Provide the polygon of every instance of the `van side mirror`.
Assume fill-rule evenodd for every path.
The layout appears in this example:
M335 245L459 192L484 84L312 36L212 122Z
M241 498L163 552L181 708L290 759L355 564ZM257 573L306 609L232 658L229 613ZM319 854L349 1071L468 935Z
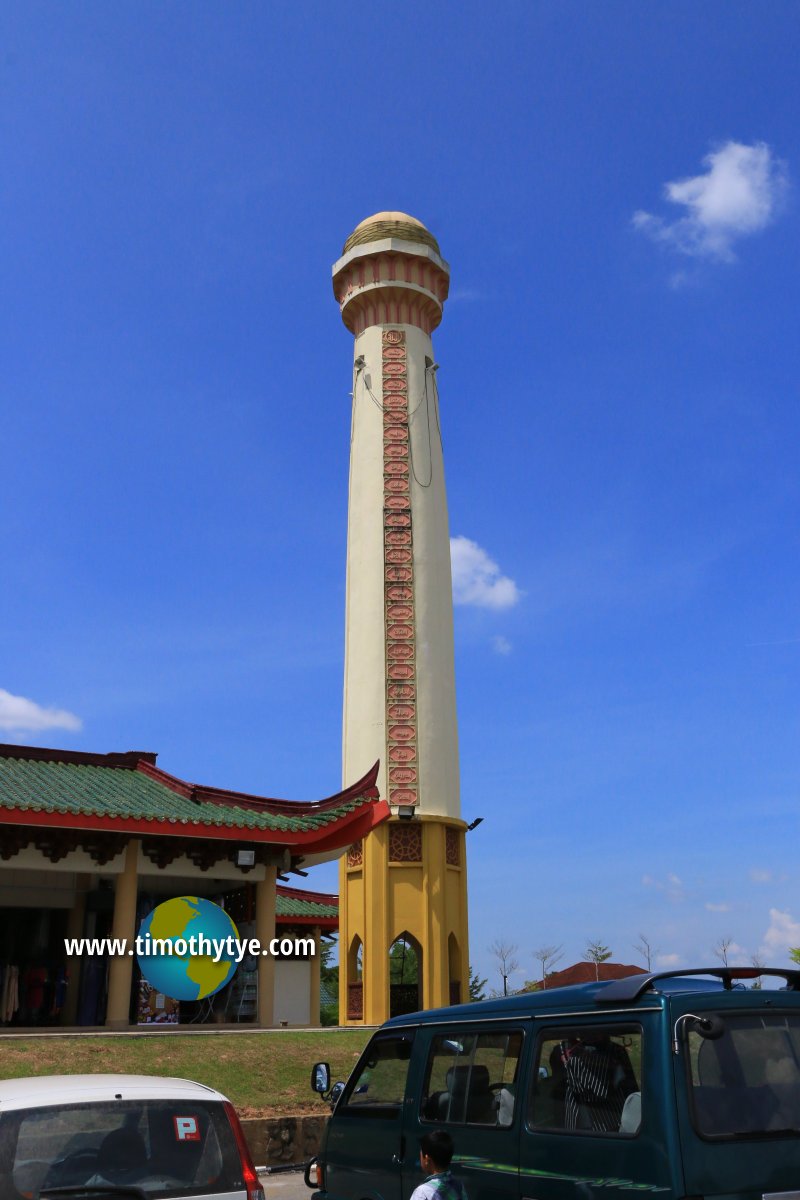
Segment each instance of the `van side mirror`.
M717 1014L709 1013L699 1015L689 1012L678 1017L674 1024L672 1046L673 1051L676 1055L680 1053L681 1032L692 1031L707 1040L715 1040L719 1038L725 1033L726 1027L724 1021Z
M332 1110L334 1109L345 1088L345 1082L339 1081L333 1085L328 1098Z
M330 1065L326 1062L318 1062L312 1067L311 1076L311 1089L321 1095L325 1094L330 1089Z
M696 1018L691 1023L690 1028L698 1033L700 1037L711 1040L715 1040L721 1037L725 1031L725 1023L718 1015L710 1013Z

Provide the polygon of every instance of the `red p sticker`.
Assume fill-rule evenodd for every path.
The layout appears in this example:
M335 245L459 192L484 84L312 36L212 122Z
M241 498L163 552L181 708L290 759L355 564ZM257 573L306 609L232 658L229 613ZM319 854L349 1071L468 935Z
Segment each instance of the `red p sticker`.
M175 1116L173 1118L175 1129L175 1133L177 1141L199 1141L201 1136L198 1127L197 1117L192 1116L187 1116L183 1117Z

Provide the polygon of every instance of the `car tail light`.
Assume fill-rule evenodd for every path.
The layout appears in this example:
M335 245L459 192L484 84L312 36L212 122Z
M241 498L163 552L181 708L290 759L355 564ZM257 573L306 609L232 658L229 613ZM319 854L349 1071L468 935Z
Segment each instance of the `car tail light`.
M315 1188L321 1191L325 1191L324 1178L324 1165L316 1158L310 1161L307 1165L304 1174L304 1180L307 1186L311 1188Z
M224 1101L224 1108L228 1117L236 1142L239 1153L247 1198L247 1200L265 1200L264 1192L257 1175L241 1124L234 1107L229 1101Z

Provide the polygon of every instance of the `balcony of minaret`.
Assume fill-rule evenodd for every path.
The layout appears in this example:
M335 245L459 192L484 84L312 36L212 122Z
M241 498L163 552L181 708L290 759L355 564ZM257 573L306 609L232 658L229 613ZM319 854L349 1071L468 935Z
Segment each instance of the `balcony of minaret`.
M443 305L448 293L449 277L446 270L416 248L408 252L394 250L364 255L357 250L351 252L338 264L334 279L334 289L345 325L356 335L372 324L413 324L430 334L440 323Z

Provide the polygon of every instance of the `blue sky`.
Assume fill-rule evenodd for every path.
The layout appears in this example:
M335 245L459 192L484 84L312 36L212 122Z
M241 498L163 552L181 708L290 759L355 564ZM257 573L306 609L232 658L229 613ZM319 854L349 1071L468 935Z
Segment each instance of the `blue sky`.
M155 749L165 770L206 783L293 798L318 798L339 788L351 341L331 297L330 266L355 223L381 208L409 211L433 229L452 268L452 293L436 341L452 534L457 541L456 649L464 817L486 819L469 837L472 963L492 975L491 941L516 942L520 983L535 974L534 949L560 943L566 964L582 957L587 939L607 943L616 961L639 961L632 946L644 932L663 963L708 964L719 938L732 938L731 956L780 964L800 938L796 853L800 766L798 524L798 26L796 5L587 3L375 4L8 3L0 16L3 303L1 335L4 586L0 592L0 738L91 750ZM323 868L308 882L334 889L335 869Z

